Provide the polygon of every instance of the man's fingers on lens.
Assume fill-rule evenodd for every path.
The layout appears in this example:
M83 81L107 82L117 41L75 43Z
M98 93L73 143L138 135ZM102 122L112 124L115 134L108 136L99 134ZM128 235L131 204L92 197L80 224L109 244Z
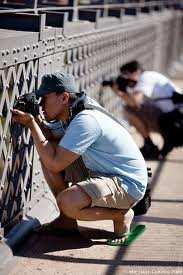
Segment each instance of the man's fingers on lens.
M20 115L25 115L26 113L21 111L17 109L11 109L12 114L13 116Z

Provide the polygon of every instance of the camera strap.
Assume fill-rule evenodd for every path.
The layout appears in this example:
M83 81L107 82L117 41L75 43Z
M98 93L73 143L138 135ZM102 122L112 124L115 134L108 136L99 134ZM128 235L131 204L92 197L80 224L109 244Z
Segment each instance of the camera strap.
M73 115L71 119L72 120L76 114L83 110L96 110L101 112L109 117L123 127L128 131L128 129L129 127L127 122L123 120L121 121L120 121L112 115L104 108L102 106L98 104L94 104L92 99L89 97L83 92L82 92L81 96L71 105Z
M127 121L126 123L123 119L122 122L120 121L112 115L105 109L101 106L100 105L98 106L94 105L90 103L84 103L84 105L85 109L96 110L101 112L109 117L123 127L128 130L128 126Z

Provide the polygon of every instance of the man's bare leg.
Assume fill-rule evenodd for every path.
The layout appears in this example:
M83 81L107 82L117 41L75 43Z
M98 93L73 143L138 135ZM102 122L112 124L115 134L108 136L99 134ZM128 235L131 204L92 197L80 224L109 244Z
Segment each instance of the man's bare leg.
M51 172L41 163L44 176L52 192L56 199L58 194L67 188L68 188L68 184L64 182L63 178L61 174L62 173L53 173ZM73 219L66 216L60 210L60 215L56 220L52 222L52 224L55 228L62 229L67 229L71 231L72 230L77 230L78 226L77 225L76 219Z
M79 220L87 221L106 220L112 220L114 225L114 233L119 236L121 233L128 232L130 228L134 215L132 208L128 210L114 209L101 207L90 207L92 201L89 195L82 189L78 186L72 186L72 187L64 191L58 195L57 199L59 208L64 212L64 214L71 218Z
M126 111L124 111L125 116L127 120L128 120L130 124L134 126L136 129L141 135L144 139L149 138L150 136L150 132L148 128L138 117L133 114L130 113Z
M149 126L144 123L141 119L136 116L134 115L136 114L128 113L126 110L126 116L128 120L137 130L140 133L144 140L144 145L140 148L141 152L146 159L150 159L153 158L158 159L159 157L159 151L158 147L154 144L150 136L150 131Z

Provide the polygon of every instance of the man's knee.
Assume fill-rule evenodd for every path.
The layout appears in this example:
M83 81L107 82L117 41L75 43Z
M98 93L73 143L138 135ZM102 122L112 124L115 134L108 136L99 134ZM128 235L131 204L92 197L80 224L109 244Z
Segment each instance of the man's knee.
M83 191L77 186L73 186L73 187L67 189L61 192L57 197L57 202L60 209L65 215L71 218L77 218L77 215L79 211L85 207L89 206L91 203L91 198Z
M69 190L65 190L61 192L57 197L57 202L60 209L66 216L71 217L71 218L75 216L75 212L76 210L77 209L73 208L73 205L71 199Z

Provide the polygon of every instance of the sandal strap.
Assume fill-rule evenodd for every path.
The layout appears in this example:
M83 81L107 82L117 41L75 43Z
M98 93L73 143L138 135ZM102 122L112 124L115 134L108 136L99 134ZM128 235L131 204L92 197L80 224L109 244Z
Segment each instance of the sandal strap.
M121 238L126 237L131 233L129 232L126 232L119 234L114 237L116 238Z

